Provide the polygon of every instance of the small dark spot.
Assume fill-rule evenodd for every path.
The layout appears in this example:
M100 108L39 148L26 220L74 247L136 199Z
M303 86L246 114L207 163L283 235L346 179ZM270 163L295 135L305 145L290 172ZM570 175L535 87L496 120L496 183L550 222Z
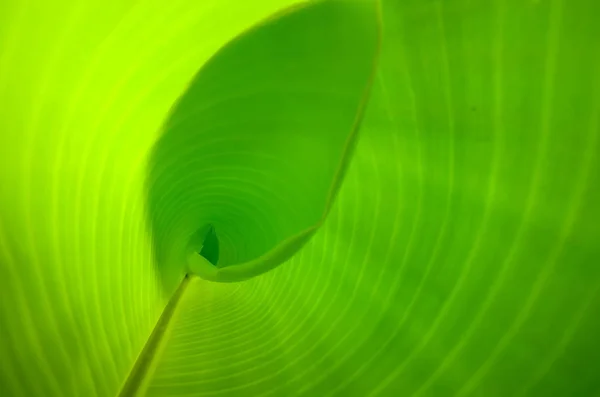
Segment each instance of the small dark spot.
M214 226L210 225L208 232L205 237L203 247L200 252L200 255L204 256L210 263L216 266L218 262L219 256L219 243Z
M472 112L474 112L478 109L474 106L472 106L471 109Z

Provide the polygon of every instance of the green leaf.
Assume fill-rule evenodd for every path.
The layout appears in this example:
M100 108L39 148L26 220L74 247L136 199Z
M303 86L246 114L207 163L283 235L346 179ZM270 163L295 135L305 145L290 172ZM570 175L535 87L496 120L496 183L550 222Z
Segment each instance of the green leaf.
M191 2L187 1L38 1L2 0L0 8L0 396L115 396L123 385L170 297L163 295L162 282L155 270L144 205L145 163L169 110L198 70L221 47L254 24L294 2L283 0L265 0L258 3L229 0Z
M325 221L289 260L272 270L241 283L215 283L196 277L186 278L185 289L159 339L147 339L166 303L162 291L172 289L190 264L182 253L196 260L211 218L179 217L180 229L147 223L147 161L165 119L178 113L171 109L201 65L218 65L224 53L236 59L241 39L251 39L258 30L245 30L273 12L287 9L285 2L174 2L81 2L78 9L67 1L49 4L6 2L0 4L0 290L0 394L12 396L115 395L120 391L146 341L154 349L143 373L141 391L150 396L541 396L596 396L600 391L600 318L600 221L600 52L598 48L600 4L594 0L381 0L383 36L379 65L351 161ZM246 236L222 232L217 224L225 268L202 263L217 273L279 246L287 231L249 248L236 244ZM325 206L315 204L313 216L269 219L279 207L259 205L251 215L297 231L317 220ZM227 92L224 79L216 79L209 100ZM320 3L263 21L262 28ZM162 264L155 259L162 249L177 260ZM315 189L312 198L326 200L327 189ZM239 178L255 178L252 168L242 168ZM356 32L344 34L361 45L365 37ZM302 195L291 196L296 209L306 204ZM243 106L230 120L248 120ZM160 205L154 215L182 210ZM349 0L334 7L365 6ZM330 186L332 178L320 173L323 185ZM221 117L233 108L222 111L202 117ZM207 195L207 203L229 197ZM190 174L180 167L173 178ZM313 83L323 76L307 72ZM234 83L251 88L252 80ZM230 180L232 192L241 186ZM313 27L327 32L328 24Z
M148 167L148 208L157 265L168 290L172 290L171 280L178 283L182 272L188 269L212 280L239 281L264 273L291 257L310 237L323 221L340 185L355 142L374 72L378 41L377 10L375 1L328 1L295 8L265 22L235 39L215 55L199 72L169 115L160 138L153 148ZM218 271L206 273L193 266L196 249L190 249L189 237L201 225L212 224L219 230L221 245ZM190 265L185 265L191 250L193 254Z

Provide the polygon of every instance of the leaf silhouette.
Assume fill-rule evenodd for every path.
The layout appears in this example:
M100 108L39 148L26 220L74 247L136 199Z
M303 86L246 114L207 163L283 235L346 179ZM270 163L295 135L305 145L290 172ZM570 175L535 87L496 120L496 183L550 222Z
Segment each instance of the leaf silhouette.
M199 225L210 224L218 229L221 237L219 269L212 276L200 270L201 277L223 281L239 281L264 273L288 259L304 243L323 221L340 184L355 143L373 75L378 44L377 2L327 1L294 8L268 20L233 40L204 65L172 110L152 151L148 167L148 208L157 264L164 280L181 279L176 267L183 270L190 251L186 236L192 235ZM191 272L199 269L191 264Z

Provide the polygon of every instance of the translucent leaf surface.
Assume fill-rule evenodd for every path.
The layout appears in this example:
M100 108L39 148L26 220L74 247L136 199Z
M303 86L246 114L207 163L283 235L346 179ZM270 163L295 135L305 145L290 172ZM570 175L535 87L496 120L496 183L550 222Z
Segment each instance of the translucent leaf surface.
M217 283L191 277L162 338L141 391L151 396L576 396L591 397L600 394L600 266L600 142L600 51L598 47L600 4L593 0L484 1L382 0L381 5L383 36L379 65L352 159L327 219L306 244L280 267L241 283ZM282 2L211 1L175 2L0 3L0 272L0 394L10 396L117 395L170 296L160 294L164 282L147 218L146 163L173 106L211 55L249 27L289 5ZM206 234L203 222L193 222L178 245L196 248ZM178 262L168 264L175 281L183 268Z
M116 396L166 304L155 268L146 220L144 184L148 154L169 111L198 70L221 46L259 21L292 3L284 1L241 2L237 1L39 1L2 0L0 8L0 396Z
M289 258L325 219L352 153L374 72L379 40L376 1L338 1L316 3L286 10L235 39L216 54L199 72L172 110L152 151L148 166L148 209L157 265L168 290L173 290L168 281L179 282L182 272L188 269L206 278L224 281L239 281L264 273ZM212 276L193 265L185 266L189 252L196 253L188 241L195 231L209 223L219 230L221 246L218 269Z

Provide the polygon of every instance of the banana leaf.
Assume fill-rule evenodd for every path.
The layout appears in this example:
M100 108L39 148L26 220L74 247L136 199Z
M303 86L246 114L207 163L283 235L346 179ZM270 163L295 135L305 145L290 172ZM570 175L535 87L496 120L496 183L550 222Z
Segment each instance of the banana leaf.
M598 396L600 392L600 72L600 3L594 0L208 0L4 1L0 10L0 396L486 396Z

